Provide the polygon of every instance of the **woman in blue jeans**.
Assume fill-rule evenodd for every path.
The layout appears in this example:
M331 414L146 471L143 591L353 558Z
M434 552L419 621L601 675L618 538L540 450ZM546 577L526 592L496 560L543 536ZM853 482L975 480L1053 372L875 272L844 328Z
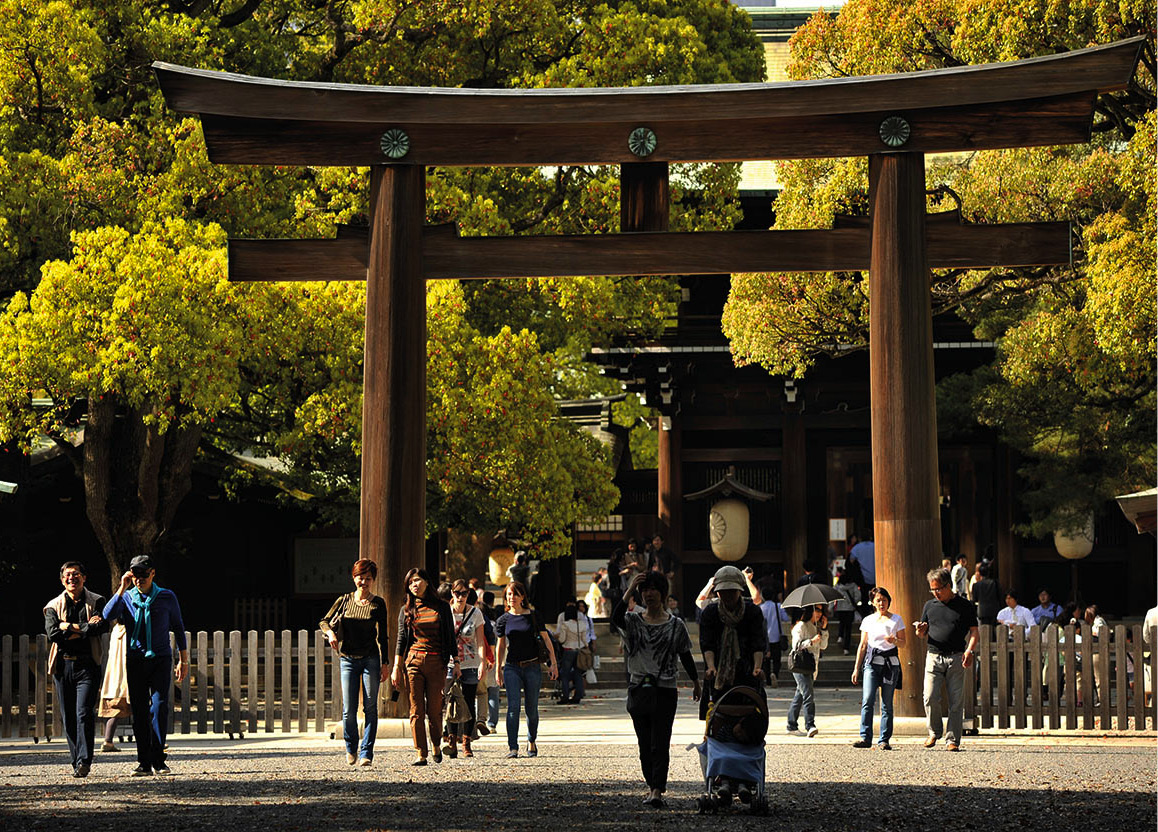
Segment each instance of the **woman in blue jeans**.
M787 714L787 731L791 734L798 734L798 720L802 709L804 714L807 736L814 737L819 733L815 723L815 708L813 692L814 681L818 671L821 652L828 644L827 619L823 611L823 604L803 608L802 616L792 629L790 644L790 649L794 651L801 649L812 653L814 659L812 671L803 671L793 668L793 674L796 684L796 690Z
M346 763L368 768L372 763L377 723L377 700L379 685L386 680L390 668L382 659L388 655L388 624L386 602L371 591L377 571L374 561L360 558L353 566L352 573L355 591L339 597L319 623L331 646L339 655L343 701L343 736L346 747ZM357 715L359 692L363 703L364 729L359 741Z
M878 689L881 702L880 732L877 741L877 747L882 750L891 750L890 742L893 725L893 693L901 687L901 667L897 649L905 645L906 635L905 624L900 616L889 612L891 597L887 589L876 587L870 592L870 600L876 612L863 620L861 626L861 639L851 678L853 684L858 684L858 674L863 671L863 688L860 731L860 739L852 745L857 748L871 748L873 715Z
M537 641L541 635L549 653L549 674L552 681L558 677L558 667L551 640L544 626L528 608L526 590L520 582L512 581L505 589L506 612L496 621L498 683L505 687L507 702L506 724L509 750L507 758L518 758L519 709L525 705L528 727L527 756L537 756L538 701L542 678Z

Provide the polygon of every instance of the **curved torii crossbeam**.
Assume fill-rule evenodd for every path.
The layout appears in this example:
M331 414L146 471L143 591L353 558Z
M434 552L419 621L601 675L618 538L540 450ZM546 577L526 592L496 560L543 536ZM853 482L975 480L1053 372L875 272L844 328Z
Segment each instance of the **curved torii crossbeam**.
M211 162L222 163L372 166L370 233L320 241L231 241L230 269L233 280L367 279L360 552L379 563L383 593L394 609L402 600L404 570L423 559L425 475L425 278L869 270L872 457L877 572L905 620L916 620L925 597L924 569L941 547L929 268L1067 263L1070 257L1068 223L967 226L925 220L924 153L1088 142L1096 95L1128 87L1144 38L1016 62L890 75L782 83L605 89L468 90L299 83L153 64L170 108L200 115ZM870 159L870 222L866 227L815 230L668 234L668 162L863 156ZM424 166L597 164L621 164L621 235L459 239L452 231L424 228ZM922 713L920 686L910 685L899 705L902 716ZM912 679L923 671L923 645L911 643L903 655ZM677 498L661 466L660 516ZM800 566L803 539L785 545L789 570Z

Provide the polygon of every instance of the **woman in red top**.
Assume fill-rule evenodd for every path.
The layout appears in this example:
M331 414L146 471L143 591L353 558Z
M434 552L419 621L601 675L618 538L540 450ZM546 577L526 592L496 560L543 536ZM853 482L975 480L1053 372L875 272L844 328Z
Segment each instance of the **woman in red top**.
M406 600L399 616L399 631L392 680L396 688L401 687L404 672L409 687L410 699L410 720L414 745L418 754L412 765L426 765L428 752L426 725L429 721L429 738L435 762L441 763L443 757L441 747L444 684L450 668L456 679L460 672L457 665L453 621L450 605L439 599L424 570L412 569L405 576Z

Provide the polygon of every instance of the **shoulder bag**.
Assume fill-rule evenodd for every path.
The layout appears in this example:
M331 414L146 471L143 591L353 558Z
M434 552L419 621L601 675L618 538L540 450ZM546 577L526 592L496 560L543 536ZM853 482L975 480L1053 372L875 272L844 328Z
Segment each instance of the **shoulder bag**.
M345 614L353 594L347 594L343 596L343 602L340 609L329 621L329 625L334 638L341 645L344 639L344 629L343 622Z
M551 653L546 644L542 634L543 630L537 619L536 613L532 612L531 617L532 625L540 663L544 665L549 665L551 660Z

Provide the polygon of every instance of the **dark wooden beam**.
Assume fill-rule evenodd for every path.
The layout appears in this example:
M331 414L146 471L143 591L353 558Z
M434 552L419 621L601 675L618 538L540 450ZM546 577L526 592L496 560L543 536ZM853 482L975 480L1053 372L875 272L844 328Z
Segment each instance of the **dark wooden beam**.
M499 237L457 237L449 227L426 227L421 238L426 279L506 278L548 276L711 274L786 271L862 271L870 265L870 228L856 227L821 230L671 233L664 232L599 235ZM1034 223L963 226L937 222L927 229L928 261L933 268L986 268L996 266L1068 264L1071 258L1070 223ZM229 255L230 278L235 281L365 279L367 248L365 240L342 238L334 240L230 240Z
M426 292L422 274L421 232L425 209L425 170L409 166L378 166L371 170L371 230L365 323L361 494L359 556L373 560L378 565L378 594L384 597L393 623L404 599L403 579L407 569L424 565L425 511Z
M876 582L890 591L893 609L909 626L918 619L929 592L924 573L941 562L934 366L929 271L925 250L925 176L923 155L906 153L870 156L870 206L873 235L869 276L872 481ZM924 678L925 643L912 636L901 653L905 676L916 681ZM919 716L924 713L920 682L905 687L896 705L901 716Z
M887 75L845 77L796 82L614 88L568 88L500 90L395 87L288 81L194 69L161 62L152 64L168 106L176 111L273 119L450 124L576 124L611 121L640 124L686 121L722 122L742 111L754 117L807 117L935 107L948 100L964 105L1004 102L1090 91L1103 92L1125 88L1131 79L1145 36L1060 54L1013 62Z
M896 114L906 119L912 132L903 149L931 153L1088 142L1096 93L1083 92L1059 97L1008 102L909 109L901 107L839 115L752 117L742 110L733 111L729 119L676 121L648 124L656 136L656 147L647 162L730 161L858 156L890 150L880 136L881 122ZM343 122L334 120L279 120L205 114L202 121L210 161L217 163L304 165L371 165L388 161L380 148L381 137L391 127L405 130L411 146L402 163L440 166L594 164L623 164L641 161L629 150L628 137L642 121L538 124L498 124L422 123L406 121Z

